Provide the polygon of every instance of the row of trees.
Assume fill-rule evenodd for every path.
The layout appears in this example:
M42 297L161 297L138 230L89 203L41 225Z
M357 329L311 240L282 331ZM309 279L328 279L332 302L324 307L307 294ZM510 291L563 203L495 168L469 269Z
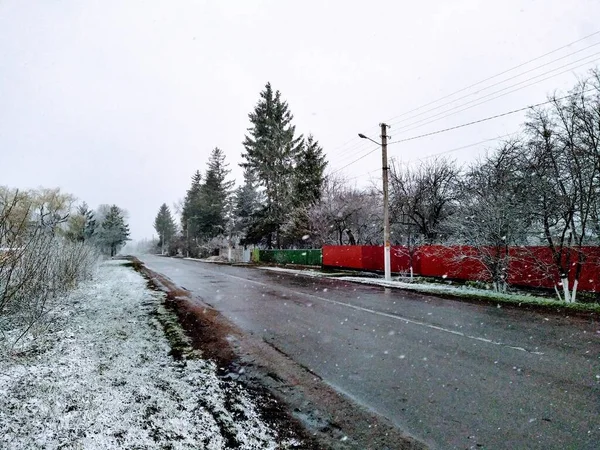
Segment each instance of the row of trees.
M65 237L76 242L82 242L90 244L98 248L100 252L108 256L115 256L129 239L129 227L125 220L126 212L116 205L100 205L96 211L91 210L84 201L69 217L64 232Z
M505 290L510 264L509 247L539 245L547 247L551 254L553 263L548 272L558 272L563 299L568 302L576 300L578 282L585 258L583 247L600 245L600 73L595 70L590 78L579 82L567 97L552 96L548 105L531 110L519 135L501 145L467 168L462 168L445 158L422 163L418 168L401 168L397 163L391 167L391 205L397 236L406 236L404 243L411 245L422 243L463 244L475 248L476 252L464 257L475 258L483 264L497 289Z
M48 310L57 299L80 281L90 276L101 252L113 256L128 238L129 231L124 219L124 213L116 206L102 206L95 212L91 211L85 203L75 209L75 198L56 189L43 189L24 191L0 187L0 348L12 347L26 336L45 330Z
M228 179L230 171L222 150L216 147L210 155L205 173L195 172L181 208L181 232L177 233L177 225L167 205L162 204L156 217L154 225L159 237L161 248L166 243L172 253L179 251L196 256L210 254L225 241L244 245L251 244L272 248L308 245L306 236L311 236L309 210L320 201L324 182L324 171L327 164L321 146L312 135L305 137L297 134L288 104L282 99L279 91L275 91L267 83L255 108L249 115L251 125L243 142L242 165L244 172L243 184L234 190L234 182Z
M578 280L584 260L583 246L600 244L600 74L595 70L588 79L580 81L567 97L552 96L548 104L530 111L526 122L519 133L467 167L461 167L447 158L429 159L416 166L406 166L392 160L390 175L390 201L393 244L405 245L410 256L422 244L467 245L477 250L464 257L478 259L486 268L487 274L498 290L505 290L511 261L508 247L543 245L552 253L553 264L549 271L558 272L564 301L575 301L578 281L569 286L569 272ZM382 193L377 182L366 188L357 188L342 177L324 173L327 165L322 149L314 138L297 135L287 103L267 83L253 112L249 114L251 125L243 143L244 183L234 191L223 152L217 148L212 152L205 175L196 171L183 203L180 234L166 205L162 206L155 224L159 237L176 242L175 247L205 254L224 240L270 248L319 247L325 244L382 244Z
M578 282L585 259L584 246L600 246L600 74L595 70L588 79L580 81L567 96L552 95L548 104L530 111L521 131L510 140L501 144L467 167L460 167L448 158L426 159L416 166L408 166L392 160L390 174L390 197L392 244L405 246L405 251L411 258L422 244L436 244L468 247L458 264L474 258L485 267L487 277L498 291L506 290L513 253L509 252L510 247L545 246L552 256L552 263L542 268L553 280L558 274L557 295L568 303L576 300ZM382 245L382 194L378 181L365 189L358 189L340 177L328 176L319 199L308 211L311 240L318 246L325 244L349 244Z

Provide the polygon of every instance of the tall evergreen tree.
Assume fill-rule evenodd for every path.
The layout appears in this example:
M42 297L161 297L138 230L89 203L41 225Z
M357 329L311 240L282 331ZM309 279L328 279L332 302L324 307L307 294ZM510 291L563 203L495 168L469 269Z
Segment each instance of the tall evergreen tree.
M240 235L242 244L247 242L248 230L257 212L260 208L261 195L257 188L257 182L253 172L249 170L244 170L244 184L237 189L235 194L234 211L235 220L234 231Z
M192 219L196 214L196 207L199 201L199 197L202 180L202 176L199 170L197 170L192 177L191 187L187 191L182 210L181 219L182 223L181 224L184 231L188 232L190 236L196 236L196 227L195 227ZM189 224L190 230L187 229Z
M111 257L116 255L119 250L129 239L129 227L125 222L121 209L117 205L112 205L106 214L102 222L98 235L98 241L104 252L108 253Z
M83 241L89 241L93 237L96 231L97 226L94 211L88 207L87 203L84 202L78 207L77 212L78 214L84 217L85 221L83 232Z
M159 236L159 246L163 247L164 245L168 245L171 241L176 231L176 227L169 208L164 202L160 208L154 222L154 227L157 232Z
M233 182L226 179L230 171L225 161L225 153L217 147L212 152L209 160L204 183L200 187L197 201L194 205L194 210L197 217L198 230L202 237L208 239L224 233L226 224L227 214L227 202L232 188Z
M257 215L253 227L256 231L256 237L265 242L268 247L281 246L281 229L291 208L294 163L301 148L302 136L295 137L295 128L292 124L293 117L286 102L282 99L279 91L273 92L271 85L267 83L253 112L248 115L252 125L243 143L245 150L242 156L246 161L241 166L253 172L260 186L264 188L265 199L266 203L261 215Z
M295 206L311 206L320 200L324 182L324 173L327 163L322 148L312 135L309 135L307 139L303 144L296 157L296 166L294 172L294 202Z
M306 238L311 235L310 220L308 210L320 201L324 183L324 171L327 164L322 148L310 134L297 155L293 176L293 199L292 203L293 207L286 222L284 229L286 240L285 244L297 247L303 247L312 245L311 241Z
M75 214L73 214L68 218L67 228L64 235L71 240L79 242L90 241L94 234L96 227L96 222L94 218L94 212L90 210L87 204L84 201L77 209Z

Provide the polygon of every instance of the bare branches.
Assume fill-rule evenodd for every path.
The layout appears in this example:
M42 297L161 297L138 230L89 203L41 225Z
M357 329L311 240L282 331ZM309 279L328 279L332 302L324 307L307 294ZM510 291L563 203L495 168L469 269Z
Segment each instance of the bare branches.
M390 169L391 187L391 209L393 222L405 222L400 217L407 217L410 223L414 224L426 243L433 243L439 240L444 233L443 224L454 212L454 204L458 197L458 187L460 171L455 162L444 158L424 162L415 169L401 169L397 163L393 162Z
M69 289L90 275L98 257L95 250L82 242L72 242L56 233L60 226L69 216L72 205L72 197L58 194L58 190L46 190L26 193L1 188L0 193L0 329L2 336L0 343L2 347L13 346L20 342L25 336L34 335L41 329L46 315L53 303Z

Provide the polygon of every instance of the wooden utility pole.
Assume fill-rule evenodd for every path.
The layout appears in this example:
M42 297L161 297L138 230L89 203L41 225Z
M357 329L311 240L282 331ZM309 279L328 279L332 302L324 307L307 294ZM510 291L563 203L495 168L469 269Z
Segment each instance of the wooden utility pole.
M384 265L385 281L391 281L391 258L390 235L389 208L388 185L388 169L389 171L387 156L387 138L388 140L387 131L388 125L384 123L381 123L381 136L382 158L382 169L383 191L384 223Z

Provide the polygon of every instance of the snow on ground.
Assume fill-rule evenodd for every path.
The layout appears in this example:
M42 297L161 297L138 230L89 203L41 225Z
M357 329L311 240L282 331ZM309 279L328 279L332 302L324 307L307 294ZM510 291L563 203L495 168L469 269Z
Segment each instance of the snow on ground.
M280 267L274 267L264 266L259 269L270 271L288 273L298 275L314 277L329 277L330 274L315 270L307 269L300 270L296 269L292 269Z
M275 431L262 421L252 401L237 384L217 378L215 365L193 354L178 361L169 355L170 347L159 322L157 314L171 314L162 309L162 294L149 290L144 279L121 261L112 261L102 265L95 280L79 288L66 298L61 308L50 313L55 321L54 330L41 342L30 345L27 351L2 357L0 366L0 448L26 449L33 448L76 448L97 449L120 448L193 448L220 449L225 448L264 449L294 446L297 442L277 443Z
M426 283L414 283L398 281L394 280L388 281L378 278L366 278L349 276L335 277L340 280L373 285L417 291L421 293L444 294L452 295L460 297L473 297L484 298L492 300L500 300L534 302L548 303L548 299L534 296L511 293L502 293L489 290L479 289L466 286L456 286Z
M550 299L513 293L500 293L489 290L479 289L467 286L456 286L440 284L407 282L396 280L387 281L381 278L352 276L340 276L340 274L335 275L315 270L306 269L302 270L277 267L261 267L261 269L292 274L299 276L317 277L333 279L370 285L410 290L422 293L453 295L459 297L469 297L484 298L492 300L501 300L515 302L531 302L548 303Z

